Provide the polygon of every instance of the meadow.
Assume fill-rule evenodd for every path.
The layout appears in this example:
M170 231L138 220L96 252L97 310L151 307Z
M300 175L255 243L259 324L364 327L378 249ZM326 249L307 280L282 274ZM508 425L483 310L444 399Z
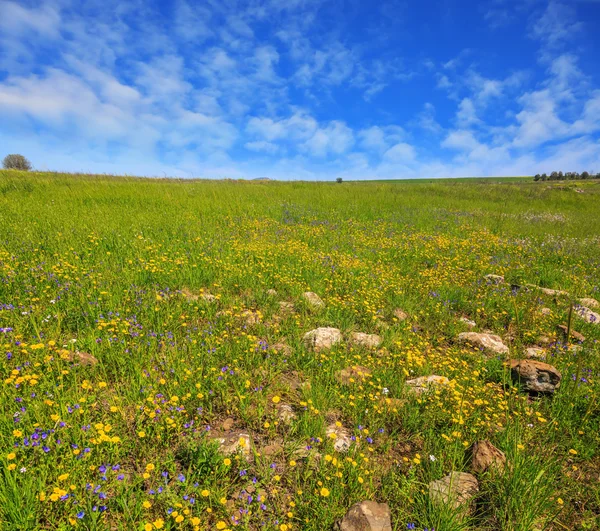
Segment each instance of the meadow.
M600 182L545 183L520 180L351 183L192 181L0 171L0 329L2 392L0 398L0 529L171 530L331 530L353 504L366 500L388 504L394 530L591 530L600 528L600 325L593 317L593 299L600 300ZM506 364L532 355L542 358L563 376L552 392L533 392ZM453 472L473 473L478 487L463 499L436 496L431 484ZM457 338L467 332L496 334L507 348L502 354ZM472 458L474 442L489 441L504 458L477 469ZM306 333L326 326L340 331L328 345L318 345ZM433 374L439 378L415 386L405 382Z

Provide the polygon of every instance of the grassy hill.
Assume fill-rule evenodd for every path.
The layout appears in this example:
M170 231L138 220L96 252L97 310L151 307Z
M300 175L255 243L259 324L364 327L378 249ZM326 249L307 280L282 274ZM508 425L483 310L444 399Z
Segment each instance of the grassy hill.
M393 529L466 530L595 529L599 526L600 326L590 316L599 311L589 299L600 299L600 182L535 183L529 178L323 183L264 181L199 181L0 171L0 341L2 351L0 529L329 529L357 501L372 500L389 504ZM506 366L509 360L525 359L531 347L562 377L554 392L535 393ZM454 471L472 473L478 480L478 492L460 507L450 495L444 504L429 485ZM505 454L506 464L483 472L472 463L473 444L486 439ZM496 334L508 350L498 353L458 340L468 331ZM342 341L316 350L304 335L323 326L338 329ZM405 382L431 375L440 376L426 390ZM315 306L303 294L315 292L324 304ZM372 345L364 344L356 332L368 333Z

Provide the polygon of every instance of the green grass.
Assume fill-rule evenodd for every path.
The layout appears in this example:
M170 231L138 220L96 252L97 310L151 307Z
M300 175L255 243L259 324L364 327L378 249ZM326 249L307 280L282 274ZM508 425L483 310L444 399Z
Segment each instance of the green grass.
M2 350L0 529L158 529L252 529L329 529L354 502L369 499L390 504L393 529L482 530L597 529L600 524L599 473L600 415L598 379L600 326L574 318L572 328L588 337L579 351L566 351L556 327L567 323L570 303L582 297L600 298L600 183L533 183L530 178L323 183L256 181L195 181L0 171L0 342ZM561 388L552 396L531 398L512 384L501 359L457 344L456 336L468 328L459 318L473 318L479 331L490 330L503 337L515 358L546 335L548 361L563 373ZM469 445L487 438L506 454L508 464L502 473L479 475L480 489L470 513L431 503L428 484L454 471L470 471ZM345 340L333 348L315 354L302 343L303 334L322 325L340 328ZM447 377L451 384L419 397L407 390L404 380L432 373ZM215 436L250 437L249 461L242 453L224 457ZM346 342L354 331L380 334L383 346L369 350ZM369 369L370 377L345 386L335 373L356 364ZM337 453L325 430L336 427L354 438L347 453ZM571 297L549 297L535 289L511 291L510 283L566 290ZM304 291L316 291L326 306L313 309L302 297ZM280 405L291 404L296 417L288 423L278 419ZM505 275L506 284L491 285L482 278L489 273ZM76 352L90 353L98 364L79 364ZM405 322L393 318L396 307L410 314ZM280 308L280 301L294 304L293 312ZM204 292L218 297L212 302L199 297Z

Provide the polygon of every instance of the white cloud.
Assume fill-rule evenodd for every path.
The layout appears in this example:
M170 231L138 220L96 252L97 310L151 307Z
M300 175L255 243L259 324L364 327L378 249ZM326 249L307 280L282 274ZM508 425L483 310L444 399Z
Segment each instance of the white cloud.
M397 163L410 164L414 162L416 158L416 152L414 147L406 143L397 143L385 152L383 156L384 161L393 163Z
M251 141L253 142L248 142L244 144L245 148L251 151L268 153L269 154L276 154L279 150L279 146L271 142L263 141Z

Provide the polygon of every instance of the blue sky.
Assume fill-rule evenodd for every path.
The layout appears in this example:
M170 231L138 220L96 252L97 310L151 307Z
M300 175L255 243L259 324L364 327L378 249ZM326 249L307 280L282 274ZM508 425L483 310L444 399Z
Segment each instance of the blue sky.
M519 175L556 171L600 171L600 0L356 1L279 0L135 1L92 0L0 1L0 156L14 152L25 154L37 169L217 178L352 179Z

